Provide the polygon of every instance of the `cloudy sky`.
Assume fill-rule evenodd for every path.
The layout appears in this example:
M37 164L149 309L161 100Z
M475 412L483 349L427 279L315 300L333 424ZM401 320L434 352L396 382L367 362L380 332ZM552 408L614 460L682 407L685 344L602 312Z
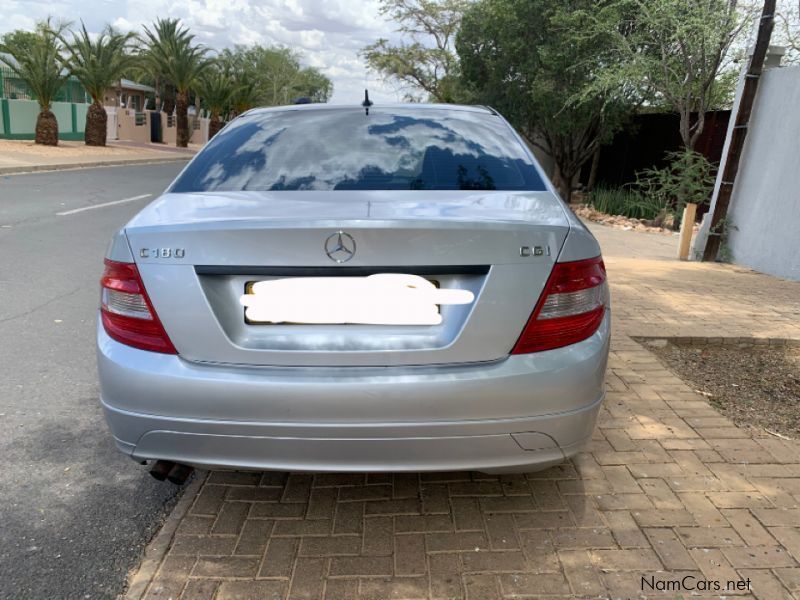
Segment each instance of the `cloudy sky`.
M385 22L378 13L378 0L56 0L48 3L35 0L0 0L0 33L16 29L32 29L36 21L50 15L77 23L81 18L91 32L98 32L107 22L123 30L141 31L141 25L150 23L157 17L178 17L196 34L198 41L216 49L242 44L283 44L301 52L304 64L318 68L334 82L333 103L361 102L366 82L371 98L378 101L401 101L404 91L383 82L373 73L368 73L358 54L360 49L380 37L396 39L395 24Z

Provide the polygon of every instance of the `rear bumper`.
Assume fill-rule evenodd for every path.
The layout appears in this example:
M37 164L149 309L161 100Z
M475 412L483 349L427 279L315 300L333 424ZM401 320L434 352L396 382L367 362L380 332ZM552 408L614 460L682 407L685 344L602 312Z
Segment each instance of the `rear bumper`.
M304 471L429 471L450 470L517 471L546 468L577 452L591 435L603 397L603 382L609 343L609 316L595 335L581 343L548 352L510 357L498 362L451 366L360 368L261 368L201 365L170 356L140 351L113 341L98 327L98 361L103 408L119 449L135 459L165 459L197 466Z

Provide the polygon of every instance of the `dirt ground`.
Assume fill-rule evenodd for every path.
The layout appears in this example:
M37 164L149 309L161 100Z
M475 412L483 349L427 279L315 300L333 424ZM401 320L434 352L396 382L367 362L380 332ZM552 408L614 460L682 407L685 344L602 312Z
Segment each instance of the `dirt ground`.
M699 347L651 343L646 346L656 354L663 364L705 396L711 404L730 418L740 427L757 430L762 435L766 431L795 439L800 438L800 347L766 346L705 346Z

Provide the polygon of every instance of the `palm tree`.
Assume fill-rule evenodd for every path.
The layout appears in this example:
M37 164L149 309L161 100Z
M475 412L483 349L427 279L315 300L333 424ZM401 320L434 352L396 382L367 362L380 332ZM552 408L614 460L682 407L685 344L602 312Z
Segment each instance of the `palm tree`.
M92 99L92 103L88 110L86 118L85 144L95 146L102 146L106 145L107 129L107 114L103 106L102 98L106 90L115 86L125 72L133 66L135 58L129 51L135 37L134 33L121 34L108 25L93 42L82 22L80 33L73 33L71 42L59 35L67 54L62 62L82 84Z
M25 83L37 101L40 108L35 127L35 143L53 146L58 146L58 122L50 108L55 97L68 77L68 73L62 69L60 58L61 46L59 36L65 25L52 28L49 20L38 23L35 34L30 37L29 43L22 45L11 45L0 42L0 51L10 55L11 59L0 59L10 67Z
M151 29L144 27L146 47L142 55L151 73L157 77L162 77L170 82L176 90L176 103L175 108L177 125L176 147L187 147L190 135L188 117L189 90L196 86L210 62L206 57L207 50L201 45L193 43L194 37L177 19L157 19Z
M220 116L228 112L232 107L234 98L238 90L232 78L222 70L215 69L207 72L201 80L199 86L199 94L203 103L210 113L209 130L208 136L210 140L223 126Z

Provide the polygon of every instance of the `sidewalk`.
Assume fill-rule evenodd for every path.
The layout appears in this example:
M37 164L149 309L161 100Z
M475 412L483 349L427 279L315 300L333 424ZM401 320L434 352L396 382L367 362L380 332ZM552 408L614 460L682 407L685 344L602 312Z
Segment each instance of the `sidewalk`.
M540 473L496 477L477 473L403 474L309 474L213 472L183 499L186 511L169 522L178 532L157 537L130 588L128 598L429 598L490 598L550 595L558 597L731 597L727 591L642 591L642 576L665 585L690 575L688 582L750 580L750 591L733 591L732 598L800 598L800 444L766 435L753 437L714 410L705 399L667 369L631 336L714 338L761 338L767 343L800 342L800 285L726 265L683 263L673 260L676 240L666 236L622 231L593 225L605 253L613 295L614 336L607 380L608 394L591 447L567 464Z
M8 140L0 139L0 175L47 170L55 170L153 162L188 160L199 150L199 146L193 146L187 149L171 147L159 144L139 144L132 142L110 142L106 147L96 147L86 146L83 142L59 141L59 145L55 147L36 145L32 140Z

